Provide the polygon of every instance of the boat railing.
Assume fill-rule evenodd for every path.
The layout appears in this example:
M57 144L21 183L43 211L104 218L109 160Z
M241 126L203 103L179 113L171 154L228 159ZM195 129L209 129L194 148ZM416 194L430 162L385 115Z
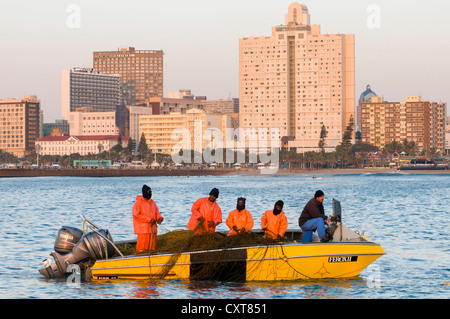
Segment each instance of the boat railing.
M98 231L99 227L94 224L85 217L82 215L79 216L82 218L83 218L83 232L86 233L89 229L89 228L102 238L112 245L115 250L119 253L121 257L124 257L120 250L117 247L112 241ZM90 228L89 226L90 224Z

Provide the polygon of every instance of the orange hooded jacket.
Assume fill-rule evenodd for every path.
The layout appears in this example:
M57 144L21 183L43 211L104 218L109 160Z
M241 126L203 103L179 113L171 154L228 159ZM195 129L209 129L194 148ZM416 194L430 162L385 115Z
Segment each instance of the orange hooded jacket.
M134 204L132 210L134 229L134 233L136 234L151 233L157 235L157 228L156 221L162 217L156 204L152 199L147 200L142 196L137 196ZM155 222L151 224L150 221L153 219Z
M215 228L218 224L222 223L222 213L220 208L216 201L214 203L210 202L208 197L198 199L193 205L191 209L192 214L187 225L187 229L193 230L197 228L195 235L198 235L209 232L215 232ZM204 217L203 226L197 227L199 223L198 218ZM208 223L209 221L214 221L214 226L209 228Z
M261 227L262 229L266 228L267 229L266 233L266 237L276 239L279 234L282 238L287 230L288 225L287 218L282 210L278 215L273 214L273 210L267 210L264 214L261 219Z
M240 212L237 208L229 213L228 217L226 221L226 224L230 229L228 236L232 235L236 235L237 233L234 229L233 231L233 226L236 226L240 231L243 227L245 230L245 232L249 232L252 228L254 224L253 218L248 210L244 209Z

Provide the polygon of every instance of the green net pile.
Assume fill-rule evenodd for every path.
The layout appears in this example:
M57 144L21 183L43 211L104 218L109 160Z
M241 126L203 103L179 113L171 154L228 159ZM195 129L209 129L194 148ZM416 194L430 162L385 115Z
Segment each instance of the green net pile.
M192 231L186 230L177 230L158 236L157 247L156 252L181 253L181 252L192 251L216 249L223 249L255 245L265 245L274 243L277 241L265 238L261 235L254 233L247 233L234 236L227 236L221 233L207 233L194 236Z
M194 232L189 230L175 230L170 232L163 234L157 236L157 248L151 253L180 253L194 251L217 249L226 249L249 246L262 245L268 245L280 243L280 240L277 240L266 238L260 233L251 232L228 237L225 233L208 233L193 236ZM122 244L117 246L124 255L130 255L135 254L135 245L131 244Z
M157 279L162 279L168 275L182 253L199 251L214 250L208 254L208 259L196 267L195 275L191 275L191 279L225 280L230 281L238 281L242 276L242 268L233 264L238 265L239 261L230 261L230 249L235 248L253 246L260 246L268 248L272 245L280 243L280 240L265 238L262 233L253 232L240 234L232 236L228 236L224 233L205 233L201 235L194 235L194 231L186 230L174 230L157 236L157 248L148 254L149 257L155 254L167 253L171 254L169 261L156 276ZM130 255L135 254L135 246L131 244L120 245L119 248L124 255Z

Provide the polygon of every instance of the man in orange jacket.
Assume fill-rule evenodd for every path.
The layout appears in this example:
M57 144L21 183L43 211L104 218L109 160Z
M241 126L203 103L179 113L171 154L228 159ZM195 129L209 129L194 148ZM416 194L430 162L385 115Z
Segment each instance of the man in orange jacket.
M187 228L194 231L194 235L200 235L204 233L215 232L215 228L218 224L222 223L222 213L220 208L216 201L219 196L219 191L217 188L213 188L210 192L209 197L203 198L198 199L193 205L191 209L191 216L187 225Z
M245 209L245 205L246 199L241 197L237 201L236 209L230 212L226 221L227 226L231 229L230 230L227 236L236 235L240 233L250 232L254 224L253 219L249 211Z
M287 218L282 210L284 205L283 201L280 200L275 203L273 210L267 210L261 219L261 226L263 231L264 231L267 238L277 239L281 239L284 235L287 229L288 225Z
M156 249L157 231L157 224L161 224L164 219L159 212L159 209L156 204L151 198L152 194L151 188L147 185L143 185L142 190L142 196L137 196L134 204L132 210L134 233L138 235L137 238L136 252L139 253L151 250Z

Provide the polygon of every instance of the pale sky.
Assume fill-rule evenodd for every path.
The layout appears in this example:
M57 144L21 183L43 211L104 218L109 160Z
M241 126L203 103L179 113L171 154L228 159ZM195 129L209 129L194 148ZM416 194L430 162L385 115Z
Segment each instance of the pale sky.
M25 95L37 95L44 111L44 122L51 122L61 117L61 70L76 67L93 67L93 51L111 51L123 46L131 46L141 50L164 50L164 95L182 89L191 89L194 95L206 95L208 99L239 97L239 38L253 36L270 36L272 26L284 24L288 6L294 1L280 0L176 0L168 1L108 0L53 0L40 1L0 0L0 99L21 98ZM320 24L322 33L340 33L355 34L356 78L356 101L369 83L376 93L389 101L403 101L408 95L421 95L423 99L450 103L450 2L445 0L416 1L398 0L306 0L298 2L308 6L312 24ZM72 4L79 9L79 23L75 18Z

